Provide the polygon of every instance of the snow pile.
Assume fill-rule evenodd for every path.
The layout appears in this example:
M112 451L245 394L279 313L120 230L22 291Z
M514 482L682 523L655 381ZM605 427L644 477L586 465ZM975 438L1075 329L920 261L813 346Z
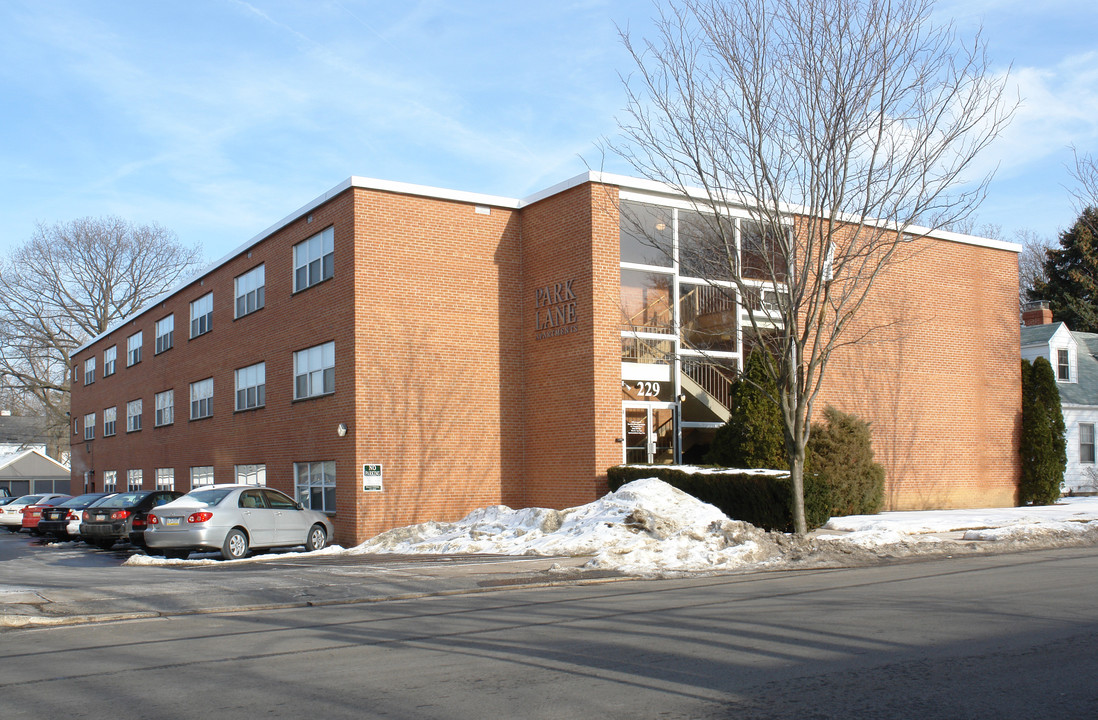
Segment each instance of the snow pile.
M907 535L923 533L940 533L1002 527L1019 524L1041 525L1059 522L1086 522L1098 520L1098 497L1065 498L1055 505L1002 508L920 511L886 512L875 515L862 515L833 518L824 526L825 530L845 531L853 533L872 530L900 532Z
M388 531L350 550L354 553L488 553L514 555L572 556L593 556L586 567L616 570L632 574L650 574L680 571L728 570L779 558L782 552L772 535L743 522L730 520L721 511L655 478L634 481L592 503L560 511L541 508L514 510L502 505L474 511L460 521L452 523L431 522Z

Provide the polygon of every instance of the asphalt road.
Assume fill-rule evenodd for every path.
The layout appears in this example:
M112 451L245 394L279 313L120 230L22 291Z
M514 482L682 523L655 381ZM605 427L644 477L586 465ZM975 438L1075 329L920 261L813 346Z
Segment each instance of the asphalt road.
M474 719L495 718L811 718L1098 718L1098 551L1076 548L883 565L878 567L534 588L364 603L10 631L0 635L0 713L2 717L243 718L269 717Z

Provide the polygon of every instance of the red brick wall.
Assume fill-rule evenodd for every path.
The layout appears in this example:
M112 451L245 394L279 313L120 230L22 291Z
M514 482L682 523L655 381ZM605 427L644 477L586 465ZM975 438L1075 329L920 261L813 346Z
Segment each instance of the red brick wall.
M336 423L354 418L353 328L354 248L351 193L344 193L311 213L312 223L301 218L160 304L133 319L73 358L79 368L90 354L96 355L96 382L86 387L77 382L72 395L73 417L96 412L96 437L88 454L82 436L73 438L72 467L74 484L81 484L84 470L94 469L97 490L102 488L104 470L117 470L119 488L125 487L127 469L142 469L144 488L154 488L156 468L174 467L176 488L185 491L190 488L190 467L213 465L216 482L234 482L234 464L266 464L267 485L294 495L293 462L331 460L337 463L337 509L349 510L355 506L354 484L342 481L356 472L354 441L336 437ZM329 341L335 341L335 394L318 398L293 402L293 352ZM293 295L292 290L292 246L329 226L334 225L334 278ZM264 408L234 413L235 370L261 361L266 363L266 404ZM234 277L265 262L265 308L234 321ZM189 421L189 383L214 377L213 417ZM211 332L189 339L190 302L210 291L215 293ZM154 428L155 393L174 388L175 420L171 426ZM175 316L174 348L154 356L155 322L173 311ZM143 361L126 368L126 338L138 330L143 330ZM143 401L142 431L126 433L126 402L140 397ZM102 437L103 409L117 405L117 436ZM103 349L118 345L117 371L103 379ZM342 511L335 516L338 540L345 541L353 535Z
M561 508L590 502L606 491L605 468L621 462L621 446L614 441L620 434L620 341L617 328L620 322L619 294L617 188L586 184L565 191L522 209L524 295L522 299L525 366L526 467L524 492L519 504ZM575 293L576 320L569 333L539 337L537 313L553 309L555 302L538 308L538 289L570 282Z
M871 328L879 328L864 341L834 354L816 409L817 416L828 403L872 422L875 454L887 471L887 503L890 510L1013 505L1019 472L1017 445L1020 401L1017 255L1012 252L937 240L919 240L900 264L892 266L874 287L851 337Z
M355 305L357 379L356 417L350 421L359 464L383 464L385 491L361 493L355 524L367 537L389 528L427 520L457 521L472 509L503 502L516 503L523 470L522 345L517 341L523 307L518 213L493 206L488 214L477 213L473 204L355 189L356 244Z

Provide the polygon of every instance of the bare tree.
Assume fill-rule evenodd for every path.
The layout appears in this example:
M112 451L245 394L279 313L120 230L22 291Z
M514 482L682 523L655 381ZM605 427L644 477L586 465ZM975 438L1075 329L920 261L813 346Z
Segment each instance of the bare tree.
M1046 236L1042 236L1030 229L1022 229L1015 232L1015 241L1023 247L1019 257L1019 296L1021 302L1046 299L1033 296L1034 290L1039 283L1047 283L1048 279L1045 267L1047 252L1056 246L1055 241Z
M1073 148L1075 164L1072 174L1076 181L1078 187L1072 192L1078 203L1078 210L1080 214L1088 207L1098 207L1098 160L1090 153L1080 155L1077 149Z
M917 236L965 220L983 198L991 175L973 178L975 158L1007 124L1016 104L1003 101L1006 77L993 75L980 38L962 43L951 28L931 22L932 0L667 0L661 5L654 39L637 41L625 30L621 38L636 63L636 72L624 79L629 99L620 127L623 139L608 144L641 174L687 196L706 227L691 240L715 277L730 280L743 305L760 308L775 327L766 364L779 389L787 456L794 488L796 532L805 533L803 469L813 407L834 350L862 340L866 331L855 322L875 281L893 264L908 255ZM757 312L750 313L752 335L761 336ZM735 220L727 208L746 210L748 220Z
M46 418L48 432L60 447L68 432L70 357L72 351L172 286L200 263L199 249L182 246L173 232L157 225L135 225L119 217L85 218L52 225L39 225L33 236L0 264L0 366L10 387L32 401Z

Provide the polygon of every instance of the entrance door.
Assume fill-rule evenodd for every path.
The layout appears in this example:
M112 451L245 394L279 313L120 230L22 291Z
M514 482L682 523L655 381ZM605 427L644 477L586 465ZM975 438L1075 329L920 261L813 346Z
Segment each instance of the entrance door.
M626 464L674 464L675 410L674 404L664 403L631 403L623 407L623 435L625 439L624 460Z

